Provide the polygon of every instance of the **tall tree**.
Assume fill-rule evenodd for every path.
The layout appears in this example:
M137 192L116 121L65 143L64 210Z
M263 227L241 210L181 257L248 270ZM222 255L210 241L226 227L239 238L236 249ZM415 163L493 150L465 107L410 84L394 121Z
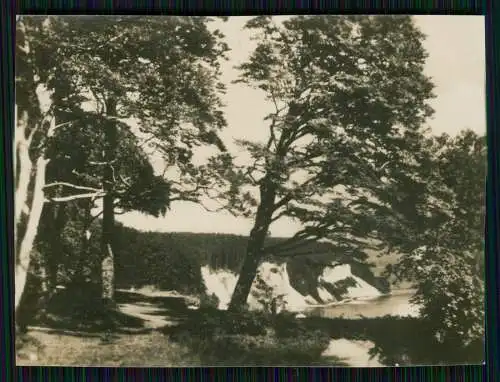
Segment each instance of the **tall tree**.
M59 200L66 196L68 188L77 184L80 188L89 189L104 190L103 184L106 174L102 170L103 165L102 154L106 147L104 138L105 133L98 124L92 124L96 119L92 116L89 120L80 119L79 123L75 123L72 129L58 134L51 155L52 160L47 170L48 184L44 187L47 197L59 196ZM138 146L136 137L126 129L120 129L117 138L120 143L120 150L116 152L115 162L121 165L114 167L113 177L114 199L112 206L113 214L136 210L156 216L166 213L169 203L169 184L160 176L155 175L146 153ZM46 248L43 254L53 259L47 263L53 269L57 268L58 257L49 254L60 253L60 240L54 240L69 221L81 222L81 235L82 253L88 245L88 241L95 238L86 236L92 222L103 214L103 210L92 215L98 202L103 200L101 195L95 197L73 202L73 214L55 218L49 212L54 206L47 204L47 213L43 218L44 225L40 228L46 227L38 242L43 243ZM113 274L108 277L112 284ZM74 257L83 260L83 255ZM85 277L82 272L80 279ZM111 285L108 290L112 290Z
M53 26L46 18L22 16L17 19L16 38L16 93L14 143L15 213L14 219L15 241L15 294L14 303L16 312L23 294L32 258L32 252L44 204L46 200L44 193L47 166L50 162L49 149L56 134L63 129L70 128L73 121L60 121L56 115L57 106L54 102L55 90L53 85L59 74L58 68L55 64L60 58L54 48L54 33ZM83 195L74 193L67 196L65 200L79 199ZM67 102L76 102L75 98L67 96Z
M267 253L277 254L319 239L328 239L340 250L359 254L371 239L376 239L384 218L380 213L396 218L398 213L390 208L389 194L403 202L404 192L397 195L393 192L396 183L404 181L420 188L422 180L412 177L421 142L422 124L432 111L427 102L432 95L432 83L423 73L426 55L422 45L423 36L408 16L295 16L279 25L269 16L260 16L249 21L245 27L255 32L257 44L248 61L240 66L241 75L238 81L263 91L266 99L274 105L275 110L264 119L268 122L267 142L238 141L252 155L253 163L248 166L230 166L231 158L227 155L212 165L233 184L222 196L228 202L226 207L255 218L250 235L246 255L229 309L240 309L245 303L259 263ZM305 226L290 239L278 245L265 247L265 238L271 224L284 216L300 221Z
M117 137L126 132L131 132L137 145L143 143L158 150L163 154L167 166L176 166L185 177L181 181L195 184L195 188L186 190L173 184L168 187L172 199L181 198L196 201L200 191L200 183L206 184L191 162L194 147L204 144L213 144L224 148L216 132L226 124L220 109L219 93L224 88L218 81L220 59L227 48L220 40L222 36L218 31L210 32L207 27L208 18L173 17L163 18L120 16L116 17L49 17L54 29L58 31L57 52L65 57L59 67L61 74L59 81L72 84L78 95L87 98L87 104L82 106L84 118L92 121L102 131L103 151L98 164L102 172L100 187L103 200L102 229L102 243L103 299L113 301L113 233L116 200L123 196L119 189L122 183L127 184L127 180L116 178L122 164L118 159L121 151L128 150ZM162 189L161 182L156 178L156 189Z

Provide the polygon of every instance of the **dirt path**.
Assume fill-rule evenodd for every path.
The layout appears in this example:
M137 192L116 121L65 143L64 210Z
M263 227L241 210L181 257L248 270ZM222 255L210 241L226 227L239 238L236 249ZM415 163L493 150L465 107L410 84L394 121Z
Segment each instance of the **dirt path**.
M122 313L144 320L144 326L147 328L156 329L167 325L172 326L177 324L179 318L178 313L172 309L167 309L161 303L162 298L177 300L177 305L188 307L192 299L188 296L180 295L174 292L140 290L136 291L126 290L116 290L119 292L128 294L129 296L133 296L135 301L120 303L117 305Z
M156 329L168 325L175 325L175 321L169 319L169 317L165 316L158 315L157 313L163 311L153 304L145 303L138 303L132 304L126 303L128 304L120 304L118 305L121 311L125 314L142 319L146 328Z

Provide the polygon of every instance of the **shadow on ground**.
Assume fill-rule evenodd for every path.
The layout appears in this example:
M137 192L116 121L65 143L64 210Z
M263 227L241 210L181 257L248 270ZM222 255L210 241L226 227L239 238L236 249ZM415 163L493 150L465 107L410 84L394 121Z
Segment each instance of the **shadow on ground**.
M99 301L101 300L89 294L81 293L70 289L59 291L50 301L42 312L28 321L26 325L39 330L76 336L95 336L100 333L107 332L119 334L140 334L151 330L150 321L154 321L154 316L161 317L170 317L173 324L182 321L190 311L182 298L175 297L149 296L131 292L116 292L116 306L112 307L106 306ZM162 326L164 321L159 321L158 326Z
M73 354L67 364L141 366L347 366L347 360L342 357L323 355L333 339L343 339L357 341L372 341L375 345L369 352L386 365L446 364L483 363L483 344L473 344L465 350L451 344L443 345L434 340L429 329L432 325L420 319L390 317L353 319L313 317L297 319L291 314L272 316L259 312L232 313L211 308L189 310L183 297L165 296L149 296L139 293L120 291L116 293L117 308L111 309L70 290L63 290L52 299L47 307L46 314L30 321L30 332L44 344L50 342L47 361L64 364L68 358L64 353ZM17 346L39 347L40 343L28 345L33 339L22 335L16 337ZM103 336L107 333L116 338L103 342ZM101 348L103 343L110 343L109 347ZM71 351L63 349L71 345Z

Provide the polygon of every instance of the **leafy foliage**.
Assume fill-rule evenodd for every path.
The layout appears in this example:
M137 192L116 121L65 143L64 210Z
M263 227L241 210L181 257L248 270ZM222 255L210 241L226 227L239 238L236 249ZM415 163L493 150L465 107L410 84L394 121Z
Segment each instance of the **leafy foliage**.
M131 121L138 126L133 131L137 144L162 154L166 167L174 166L186 177L180 186L187 186L186 191L178 186L170 188L182 194L191 188L184 183L189 179L192 183L200 180L195 175L196 168L192 163L193 150L203 144L214 145L225 149L216 132L226 124L221 111L220 95L225 87L217 80L220 73L220 62L228 48L223 41L220 32L210 32L206 26L211 19L203 17L178 17L166 18L127 16L98 16L72 17L51 17L50 21L62 37L58 44L59 54L64 56L60 65L65 81L73 84L80 94L85 97L94 112L101 120L100 124L107 120L124 121L120 128L127 129ZM110 100L116 101L116 116L108 110ZM120 150L127 152L127 145Z
M239 141L255 160L251 166L237 166L229 178L239 197L231 198L228 194L229 207L248 216L257 216L259 208L263 209L263 194L268 195L273 201L266 209L266 226L284 216L301 221L305 226L287 245L292 246L327 236L340 250L358 250L369 244L360 239L375 236L384 220L396 213L391 209L394 204L406 205L408 196L395 187L402 182L421 188L421 180L412 177L423 131L420 125L432 112L427 102L432 96L432 85L423 72L426 55L421 44L422 35L407 16L301 16L293 17L279 25L270 17L263 16L250 20L246 27L256 31L257 46L248 61L240 66L241 74L238 81L262 90L275 109L266 119L269 123L267 142ZM260 201L256 198L252 188L260 191ZM233 199L238 200L241 205L234 205Z
M275 294L273 288L265 283L265 282L259 272L256 277L256 283L255 285L256 289L252 292L257 300L262 306L265 313L276 315L280 311L286 308L286 301L284 301L285 294Z
M119 207L127 210L135 209L155 215L165 213L169 200L187 198L195 202L200 194L199 184L207 181L196 174L196 169L191 162L193 149L203 144L215 145L224 150L223 145L217 135L217 130L225 126L219 96L225 89L218 80L221 59L228 48L222 41L223 36L219 31L210 32L207 28L210 18L176 17L172 18L71 16L67 17L24 16L18 24L16 77L19 110L30 109L39 83L51 93L52 108L58 121L66 125L51 143L51 158L58 159L51 164L51 179L64 182L75 181L80 186L101 188L103 167L113 166L116 175L115 184L121 200ZM176 165L185 176L180 183L175 185L154 174L144 150L148 148L163 152L167 167ZM111 120L117 123L119 148L113 163L106 163L104 152L108 143L104 138L106 127ZM64 190L53 188L51 196L68 194L67 186ZM116 114L109 108L112 102L117 102ZM131 119L139 126L134 130L129 126ZM25 40L30 42L29 51L23 50ZM36 117L40 110L32 110L32 120Z
M414 240L408 240L407 244L413 247L392 270L396 275L413 281L418 288L414 301L423 305L421 313L423 318L433 322L432 328L439 341L465 346L484 337L484 270L483 243L485 208L484 202L486 167L486 139L468 130L464 130L455 138L444 135L431 139L428 146L434 164L432 172L427 180L426 191L427 203L423 205L420 215L425 217L423 226L416 227L412 224Z

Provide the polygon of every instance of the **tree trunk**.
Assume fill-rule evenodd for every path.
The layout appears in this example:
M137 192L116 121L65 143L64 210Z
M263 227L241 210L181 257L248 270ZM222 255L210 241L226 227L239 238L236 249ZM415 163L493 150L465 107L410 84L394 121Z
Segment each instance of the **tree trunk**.
M105 160L107 164L104 169L103 186L105 193L103 200L103 212L102 229L101 246L102 260L101 264L102 288L102 298L104 303L111 306L114 306L114 265L113 242L115 224L114 203L114 183L115 171L113 162L116 156L117 142L117 130L116 121L105 121L105 137L106 141ZM107 116L116 116L116 100L109 99L106 106Z
M62 242L62 232L66 223L66 205L63 203L58 204L54 203L45 203L45 204L42 214L42 220L40 224L39 233L47 244L42 254L42 262L46 277L45 283L49 294L52 294L57 285L57 280L59 265L61 262L61 254L63 250L61 240Z
M49 257L47 267L48 279L51 290L52 293L57 286L58 282L59 266L61 262L61 258L63 250L62 241L62 237L63 231L68 219L66 212L66 206L63 202L62 204L58 204L56 211L55 224L54 231L55 229L54 240L52 247L52 252Z
M19 225L21 221L21 217L26 204L28 202L29 188L33 164L29 156L29 142L26 137L28 122L28 113L25 111L22 112L21 118L17 119L18 110L16 105L15 115L16 113L15 137L14 158L15 190L14 225L15 246L17 250L21 243L21 240L19 236Z
M32 204L29 213L28 221L25 232L20 244L18 253L16 254L15 277L15 309L17 310L26 284L27 276L31 260L31 254L36 236L44 204L44 192L43 188L45 184L45 173L48 160L43 156L38 158L36 166L36 173L34 183Z
M258 209L254 226L251 232L243 265L228 308L229 311L239 311L244 309L254 280L263 255L263 250L265 242L271 222L273 212L275 197L275 189L271 182L264 182L261 186L261 202Z
M42 215L43 221L39 230L39 235L43 237L47 240L47 245L43 248L39 254L39 260L37 276L40 283L40 287L37 294L39 299L37 303L39 309L38 313L39 317L45 317L47 314L47 309L50 302L57 289L58 274L59 266L61 259L62 248L61 241L62 231L66 222L65 204L45 203Z
M15 103L14 154L15 194L14 219L15 272L14 303L16 322L19 316L18 312L26 286L32 258L32 252L40 221L44 204L44 189L47 165L49 161L45 157L43 147L35 164L30 157L30 147L33 137L33 132L42 126L37 125L33 126L31 131L28 130L29 120L29 113L25 110L20 111ZM30 185L32 185L32 196L30 201Z
M236 285L228 309L230 311L239 311L244 309L254 280L262 257L260 248L263 248L258 242L258 240L250 238L245 259Z

